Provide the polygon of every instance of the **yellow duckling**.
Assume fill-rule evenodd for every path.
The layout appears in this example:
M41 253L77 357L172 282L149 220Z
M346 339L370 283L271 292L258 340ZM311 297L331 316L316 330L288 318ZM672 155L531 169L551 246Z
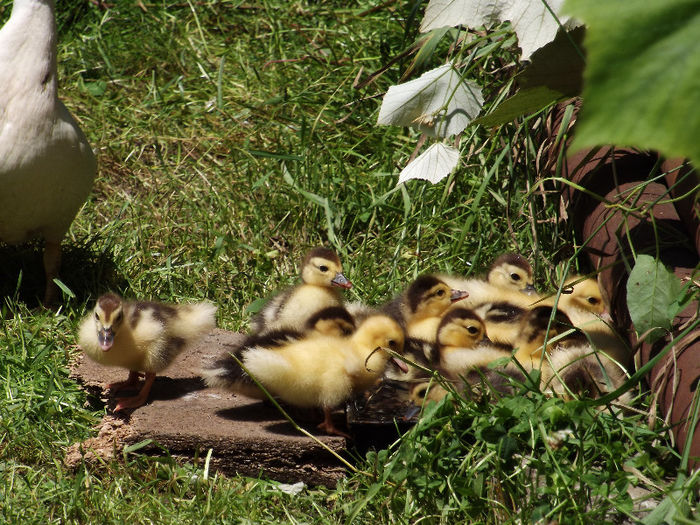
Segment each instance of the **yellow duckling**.
M627 376L622 366L603 354L595 351L587 344L566 348L562 348L552 353L548 365L542 367L542 378L543 390L548 390L566 399L571 399L573 395L596 399L617 389L627 380ZM624 405L630 405L633 395L627 390L616 400Z
M574 327L566 314L558 310L553 312L553 308L546 306L538 306L527 312L521 320L519 336L514 345L516 348L515 357L525 368L538 368L541 363L546 342L547 353L551 355L554 350L563 347L570 346L582 342L582 337L579 331L564 335Z
M448 391L439 383L435 381L424 381L414 385L410 390L409 395L410 402L419 407L430 401L439 402L447 395ZM456 384L454 388L458 388Z
M207 386L232 391L250 397L258 399L266 399L265 395L239 364L247 350L257 347L270 348L277 348L303 339L323 336L339 338L348 337L355 331L355 325L352 317L341 305L322 309L311 317L307 322L304 331L288 329L271 331L261 335L257 334L250 335L239 344L230 348L217 359L206 365L201 374Z
M564 287L558 301L558 308L566 313L573 325L584 332L589 342L596 350L601 351L625 366L631 365L632 353L628 346L611 326L612 321L600 289L596 280L592 278L583 279L578 276L572 276L567 279L568 284ZM554 304L554 297L548 299L549 304Z
M529 312L530 308L528 305L516 304L518 300L514 301L505 299L502 293L499 300L484 303L474 308L474 312L483 319L489 339L495 343L512 347L518 340L521 329L522 319Z
M500 288L508 289L520 292L527 295L536 295L536 290L534 286L532 266L524 256L514 253L508 253L502 255L495 259L490 268L487 277L487 281L491 284Z
M584 279L578 276L571 276L567 279L567 283L563 288L556 307L565 311L573 323L577 326L582 323L601 316L605 314L606 310L606 306L600 289L596 280L592 278L588 278ZM542 304L554 306L555 297L551 297L537 304Z
M99 297L93 312L82 321L79 331L79 344L87 356L102 365L127 368L129 372L128 380L108 386L114 392L124 387L138 384L141 372L145 372L145 381L137 396L119 399L115 411L138 407L145 404L157 373L168 367L185 348L198 340L215 327L216 306L207 302L180 305L143 301L126 302L117 294L109 293Z
M456 308L449 311L443 318L437 332L437 341L442 369L446 371L449 377L457 378L465 375L469 371L475 368L484 367L496 360L510 357L511 353L507 348L494 345L486 335L486 328L480 317L470 309L462 308Z
M342 274L342 265L337 255L331 250L319 247L308 252L303 261L301 274L302 284L293 287L273 297L251 321L252 332L261 333L282 329L301 330L309 318L324 307L342 306L343 302L339 289L348 289L352 287L352 283Z
M384 315L376 315L366 319L349 338L322 336L300 340L274 348L258 346L248 349L243 355L243 365L270 393L291 405L304 408L319 407L323 409L325 417L319 428L329 433L347 436L334 426L331 417L331 410L354 395L369 389L381 377L389 360L405 370L407 365L389 355L387 349L399 352L403 350L404 336L402 328L392 319Z
M426 334L435 333L433 329L441 316L454 303L464 299L469 295L465 291L454 289L437 277L432 275L422 275L412 282L405 292L382 308L383 312L395 319L406 328L407 335L425 339ZM434 339L434 335L427 338Z
M533 283L533 276L531 264L521 255L508 253L500 256L492 263L485 278L466 278L458 276L438 275L441 279L454 288L467 291L469 295L468 299L460 305L469 308L474 308L484 303L496 301L508 301L518 306L525 307L532 302L532 297L536 292Z
M447 381L454 386L455 390L471 397L480 392L484 394L487 390L510 394L513 390L507 378L511 376L523 383L525 377L516 366L509 363L494 369L489 366L496 360L512 357L510 349L505 346L494 345L486 335L485 325L479 316L470 309L458 307L445 313L437 332L437 345L440 357L439 364L436 368ZM447 393L443 386L433 381L426 380L416 384L411 390L410 396L412 401L419 406L426 400L439 401Z

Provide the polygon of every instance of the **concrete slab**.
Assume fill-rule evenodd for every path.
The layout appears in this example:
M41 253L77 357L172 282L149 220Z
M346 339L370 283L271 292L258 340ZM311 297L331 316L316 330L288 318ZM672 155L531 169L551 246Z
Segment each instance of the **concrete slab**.
M301 434L270 404L222 391L207 389L199 376L203 364L232 348L242 339L242 334L217 329L199 343L187 350L155 381L148 403L121 418L126 424L118 424L119 432L112 434L105 431L117 448L151 439L169 450L172 456L190 460L197 455L202 459L213 448L210 469L227 474L235 473L255 477L259 475L285 482L303 481L308 484L333 486L346 473L340 461L313 440ZM105 396L106 384L126 379L127 370L101 366L84 357L73 367L72 376L89 392L103 400L111 410L115 405L114 400ZM296 420L332 450L342 454L346 449L345 438L315 434L315 425L323 419L320 414L307 415L306 421ZM114 426L112 417L106 416L101 429L110 429ZM163 452L154 443L140 450L155 453ZM94 443L89 443L82 449L93 448ZM126 390L119 395L129 395Z

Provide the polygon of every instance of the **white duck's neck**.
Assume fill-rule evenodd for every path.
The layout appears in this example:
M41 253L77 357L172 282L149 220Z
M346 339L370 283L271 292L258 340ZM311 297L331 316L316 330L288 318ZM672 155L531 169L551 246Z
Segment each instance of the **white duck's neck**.
M5 93L0 93L0 101L10 105L15 97L30 93L35 97L44 98L47 102L57 100L56 26L54 16L54 0L15 0L9 20L0 30L0 85L10 87Z

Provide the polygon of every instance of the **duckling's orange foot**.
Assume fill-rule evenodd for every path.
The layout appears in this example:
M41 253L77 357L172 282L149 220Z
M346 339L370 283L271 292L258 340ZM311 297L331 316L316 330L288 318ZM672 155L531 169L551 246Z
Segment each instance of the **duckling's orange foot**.
M351 436L343 432L336 427L335 426L332 420L332 412L330 408L324 407L324 421L316 427L330 435L336 435L344 437L347 439L352 439Z
M134 409L144 405L147 400L147 396L136 395L138 396L116 398L117 404L114 409L114 412L118 412L123 411L127 409Z
M138 395L131 397L117 398L117 404L114 410L116 412L131 408L137 408L144 405L147 401L149 395L155 378L155 374L150 372L145 374L145 379L144 384ZM129 378L127 382L132 378L132 374L135 376L141 375L136 372L130 372Z
M344 432L339 429L331 422L324 421L317 426L318 429L323 431L329 435L335 435L343 437L347 439L352 439L350 435Z
M130 371L127 379L123 381L115 382L107 384L107 389L113 393L117 392L125 388L139 384L140 379L144 377L144 374L138 372L134 372Z

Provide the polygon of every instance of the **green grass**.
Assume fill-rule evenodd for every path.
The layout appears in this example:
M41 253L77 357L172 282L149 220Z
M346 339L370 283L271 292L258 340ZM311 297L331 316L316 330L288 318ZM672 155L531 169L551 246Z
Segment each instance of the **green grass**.
M438 270L477 274L502 251L516 250L534 260L538 282L545 287L573 244L571 232L557 221L557 199L527 196L527 188L535 182L535 121L504 127L492 134L480 128L463 139L462 148L476 151L455 174L438 186L416 182L397 188L395 180L419 137L407 130L373 126L383 91L398 80L407 63L396 65L362 90L352 87L356 78L366 78L411 43L410 6L399 3L374 11L370 2L117 1L104 13L85 2L59 2L59 74L62 98L77 117L98 154L100 169L93 191L69 232L61 278L72 294L58 314L33 310L43 289L39 245L0 249L2 288L0 435L0 522L27 523L219 522L371 522L521 522L557 519L562 523L623 521L634 512L625 489L630 483L645 486L657 500L667 493L679 460L659 426L653 433L642 416L619 418L528 393L494 407L461 399L440 405L404 441L357 464L365 472L340 483L336 490L308 489L298 496L282 495L271 481L205 475L203 464L179 465L166 455L159 460L130 454L125 460L67 470L62 461L66 446L89 436L103 409L87 406L85 396L67 376L78 322L104 290L173 301L207 298L219 304L218 325L231 330L246 328L248 304L296 280L299 259L309 247L321 244L336 247L355 286L351 296L375 305L389 298L420 272ZM514 50L505 47L497 60L485 60L477 73L485 77L509 63ZM561 428L572 428L572 436L557 449L546 436ZM1 1L0 19L8 17L10 1ZM689 478L684 487L697 487L697 478Z

